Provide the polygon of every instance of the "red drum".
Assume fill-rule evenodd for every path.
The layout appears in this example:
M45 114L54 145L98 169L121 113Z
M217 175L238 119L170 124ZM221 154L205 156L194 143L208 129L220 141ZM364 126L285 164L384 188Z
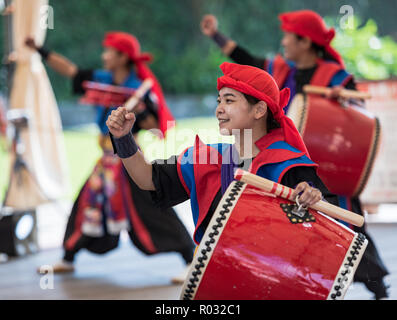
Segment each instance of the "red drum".
M134 94L136 90L130 88L111 85L101 83L97 82L87 81L83 81L83 87L85 90L84 96L80 99L80 103L91 105L99 105L107 107L114 107L119 106L123 104Z
M3 135L5 136L6 135L7 125L7 121L5 113L5 108L2 99L0 99L0 136Z
M256 300L260 299L273 300L342 299L352 281L356 269L367 245L367 241L363 235L354 232L341 224L319 212L309 209L304 216L289 212L294 203L273 196L239 181L234 181L225 193L214 214L198 248L181 294L181 299L214 300Z
M317 95L309 95L305 96L298 94L292 101L287 114L293 121L301 134L313 161L319 164L318 174L330 191L336 194L350 197L359 195L363 190L369 178L374 162L380 141L380 127L379 120L364 109L354 106L342 107L337 101L326 99Z

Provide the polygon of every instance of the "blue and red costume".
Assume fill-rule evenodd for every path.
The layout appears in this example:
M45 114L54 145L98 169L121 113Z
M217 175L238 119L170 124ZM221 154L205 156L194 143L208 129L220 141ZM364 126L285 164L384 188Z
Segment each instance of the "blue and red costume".
M302 181L309 181L334 203L332 196L318 177L315 169L317 165L311 160L304 144L292 121L283 113L283 107L287 104L289 97L289 89L280 90L274 80L267 72L250 66L243 66L225 62L220 66L225 76L218 78L218 91L225 86L264 101L275 120L279 124L279 128L269 128L255 144L259 151L253 159L248 159L249 165L249 171L276 182L279 182L293 188ZM190 198L193 217L195 226L194 239L196 243L200 242L210 219L226 188L233 178L233 169L240 165L233 158L233 146L229 144L204 144L197 136L194 146L187 149L177 157L173 157L164 163L153 162L153 182L155 189L152 195L154 199L159 205L164 207L174 205ZM222 174L230 170L232 174Z
M64 247L65 251L64 260L72 262L77 252L83 248L95 253L102 254L110 251L118 246L121 230L127 230L131 240L144 254L151 254L173 251L179 252L183 257L186 263L190 263L193 256L194 245L188 232L172 208L161 210L153 204L149 192L140 189L130 178L118 157L113 154L106 121L113 109L100 105L95 106L97 113L96 122L101 133L101 146L104 152L102 156L97 162L94 169L81 189L71 211L64 237ZM139 122L144 120L150 114L154 116L158 123L160 131L165 134L169 122L174 120L167 106L159 83L145 63L151 59L150 55L140 52L140 47L136 38L129 34L121 32L109 32L102 43L106 47L111 47L127 54L135 67L120 86L136 90L144 80L148 78L152 79L154 84L150 94L145 97L144 101L146 108L143 112L137 114L137 123L133 133L140 131ZM104 84L115 85L113 72L105 70L79 70L73 81L73 86L75 93L84 93L83 81L92 81ZM169 230L174 230L172 236L169 235Z
M226 162L224 159L228 159L228 151L233 145L223 143L208 145L203 143L197 136L194 146L187 149L178 157L177 166L178 177L186 192L190 198L193 220L196 227L194 234L195 243L199 243L205 231L206 225L202 223L206 218L212 203L220 189L222 183L221 178L222 164ZM318 166L303 152L293 147L284 141L283 136L282 129L275 129L258 140L256 144L260 152L252 161L249 171L253 173L276 182L280 183L285 173L292 168L305 166L314 168ZM208 160L203 163L203 159Z

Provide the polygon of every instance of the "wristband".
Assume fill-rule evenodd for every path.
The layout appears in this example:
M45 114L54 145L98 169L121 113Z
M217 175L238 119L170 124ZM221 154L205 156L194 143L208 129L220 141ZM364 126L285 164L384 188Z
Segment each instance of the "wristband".
M221 48L223 48L229 40L226 36L221 33L217 31L216 31L212 37L212 38L217 45Z
M38 47L37 51L41 56L44 60L47 60L50 53L51 52L43 47L39 48Z
M120 158L128 158L134 155L138 151L138 147L133 136L131 130L128 134L119 138L115 138L115 137L111 135L112 143L113 143L114 151Z

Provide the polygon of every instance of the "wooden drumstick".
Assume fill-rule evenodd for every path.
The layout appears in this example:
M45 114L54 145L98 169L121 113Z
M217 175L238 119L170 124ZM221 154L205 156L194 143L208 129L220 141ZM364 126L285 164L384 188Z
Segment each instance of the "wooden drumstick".
M142 84L140 86L130 98L125 102L124 107L126 107L127 111L132 112L139 102L144 96L152 87L153 85L153 81L149 78L144 80Z
M295 202L295 198L292 198L293 189L256 175L240 169L237 169L235 173L235 179L236 179L264 190L267 192L274 194L282 198ZM364 218L359 215L339 207L331 204L325 201L321 200L309 207L322 212L336 219L339 219L352 224L356 226L361 227L364 223Z
M367 92L353 91L355 90L342 89L340 93L341 97L349 99L349 98L356 99L371 99L371 94ZM326 95L330 93L332 89L327 87L309 85L305 85L303 88L304 93L313 94Z

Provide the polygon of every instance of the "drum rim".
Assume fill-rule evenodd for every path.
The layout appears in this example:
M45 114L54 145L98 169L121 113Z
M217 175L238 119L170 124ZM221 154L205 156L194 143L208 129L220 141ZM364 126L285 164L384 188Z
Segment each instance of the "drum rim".
M353 196L357 196L360 195L366 186L373 169L376 158L380 148L381 134L382 133L379 119L375 116L375 123L373 132L372 143L371 142L372 147L368 153L366 163L363 171Z
M372 172L376 158L379 152L382 133L381 125L378 117L373 116L374 121L373 132L370 147L366 155L366 161L360 176L353 189L351 197L355 197L359 195L364 191ZM309 94L296 94L290 105L287 115L292 119L299 133L304 138L309 109L311 105L310 101L313 95ZM351 106L349 108L355 109L358 112L366 111L359 107ZM368 113L367 116L371 116Z
M356 233L350 245L346 255L336 276L334 282L327 298L327 300L343 300L345 295L347 291L354 279L354 275L356 271L368 244L368 241L365 236L361 233Z
M302 137L304 136L306 125L308 113L308 103L309 97L306 95L301 94L297 94L292 101L287 114L288 117L297 122L295 125L298 131ZM295 116L292 116L294 112Z
M197 249L197 252L193 259L186 279L183 286L180 297L181 300L192 300L194 299L207 266L211 258L213 252L217 245L223 230L225 227L232 211L237 203L240 196L248 185L240 181L233 181L229 186L217 207L213 215L201 241ZM224 220L220 223L219 219ZM224 206L228 206L225 209Z
M233 181L228 188L221 200L206 230L191 264L188 274L181 291L180 300L193 300L199 287L207 266L216 247L222 233L234 208L247 185L239 181ZM355 232L341 224L341 225L354 234L353 238L347 251L343 261L334 279L332 286L326 300L342 300L353 280L356 271L367 246L368 241L363 234ZM340 223L318 211L316 212L340 225ZM212 233L215 231L219 232L216 234ZM342 287L340 282L344 282ZM223 207L227 204L227 208ZM224 221L219 221L219 218Z

